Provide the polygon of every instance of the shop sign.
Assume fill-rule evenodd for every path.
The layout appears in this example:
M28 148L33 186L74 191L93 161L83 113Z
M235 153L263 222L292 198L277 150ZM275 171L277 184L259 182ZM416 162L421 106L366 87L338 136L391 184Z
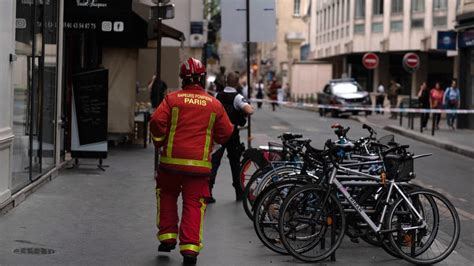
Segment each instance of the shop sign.
M463 32L459 33L458 38L458 42L459 48L473 47L474 45L474 29L470 29Z
M437 49L442 50L456 50L456 32L454 31L438 31L437 36Z

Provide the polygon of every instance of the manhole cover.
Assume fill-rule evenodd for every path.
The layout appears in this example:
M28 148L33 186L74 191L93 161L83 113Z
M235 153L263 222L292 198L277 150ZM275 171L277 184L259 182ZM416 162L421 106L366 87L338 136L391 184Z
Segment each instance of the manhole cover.
M24 254L39 255L43 255L54 254L56 250L44 248L18 248L13 250L13 252L17 254Z

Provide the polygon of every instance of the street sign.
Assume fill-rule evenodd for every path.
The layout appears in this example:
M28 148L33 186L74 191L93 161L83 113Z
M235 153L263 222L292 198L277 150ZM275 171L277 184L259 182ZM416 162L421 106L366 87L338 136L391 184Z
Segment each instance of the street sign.
M276 38L276 15L275 0L252 0L249 2L250 6L250 42L274 42ZM221 0L221 15L222 19L221 36L222 40L229 42L240 43L246 42L246 0Z
M403 58L403 66L407 72L414 73L419 67L420 63L420 59L417 54L413 53L407 53Z
M379 61L379 57L374 53L367 53L363 55L362 62L365 68L370 69L374 69L378 67Z

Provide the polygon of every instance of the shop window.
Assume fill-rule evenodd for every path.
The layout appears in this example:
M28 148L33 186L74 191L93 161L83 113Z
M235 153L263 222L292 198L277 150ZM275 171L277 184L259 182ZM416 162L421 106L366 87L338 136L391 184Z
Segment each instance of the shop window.
M424 26L424 19L413 19L411 25L412 28L423 28Z
M354 25L354 33L357 34L364 34L365 32L365 25L363 24L358 24Z
M373 23L372 26L372 32L374 33L378 33L383 32L383 23Z
M391 21L390 28L392 32L399 32L403 31L403 21L399 20L397 21Z
M391 8L392 14L399 14L403 13L403 4L404 0L392 0L392 3Z

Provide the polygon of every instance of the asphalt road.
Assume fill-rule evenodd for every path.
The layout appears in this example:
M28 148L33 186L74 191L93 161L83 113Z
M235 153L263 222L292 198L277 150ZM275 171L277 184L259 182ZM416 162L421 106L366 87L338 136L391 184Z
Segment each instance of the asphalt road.
M60 176L37 191L19 206L0 218L0 265L181 265L181 258L178 252L167 254L157 254L156 249L158 244L155 235L155 216L154 181L152 175L153 149L123 147L110 150L107 162L110 166L106 172L82 169L62 171ZM214 191L217 203L208 207L205 221L204 246L197 265L305 265L288 256L277 255L264 247L259 241L239 202L235 202L228 163L225 156ZM473 193L472 173L474 160L397 136L397 140L411 145L411 149L416 153L433 152L434 156L416 162L417 182L441 191L451 199L460 212L462 225L461 239L454 253L439 265L471 265L474 258L473 230L474 210L470 197ZM350 136L355 138L366 134L358 122L345 119L320 118L317 113L283 108L273 112L267 106L261 110L257 110L252 122L254 141L254 146L273 140L284 131L299 132L312 139L314 146L322 147L325 140L334 137L330 125L335 122L351 127ZM403 261L392 258L383 251L363 243L355 244L345 239L337 253L335 262L326 261L315 265L410 265ZM47 255L16 254L13 250L23 248L40 248L53 249L56 253ZM389 133L379 130L379 136Z

